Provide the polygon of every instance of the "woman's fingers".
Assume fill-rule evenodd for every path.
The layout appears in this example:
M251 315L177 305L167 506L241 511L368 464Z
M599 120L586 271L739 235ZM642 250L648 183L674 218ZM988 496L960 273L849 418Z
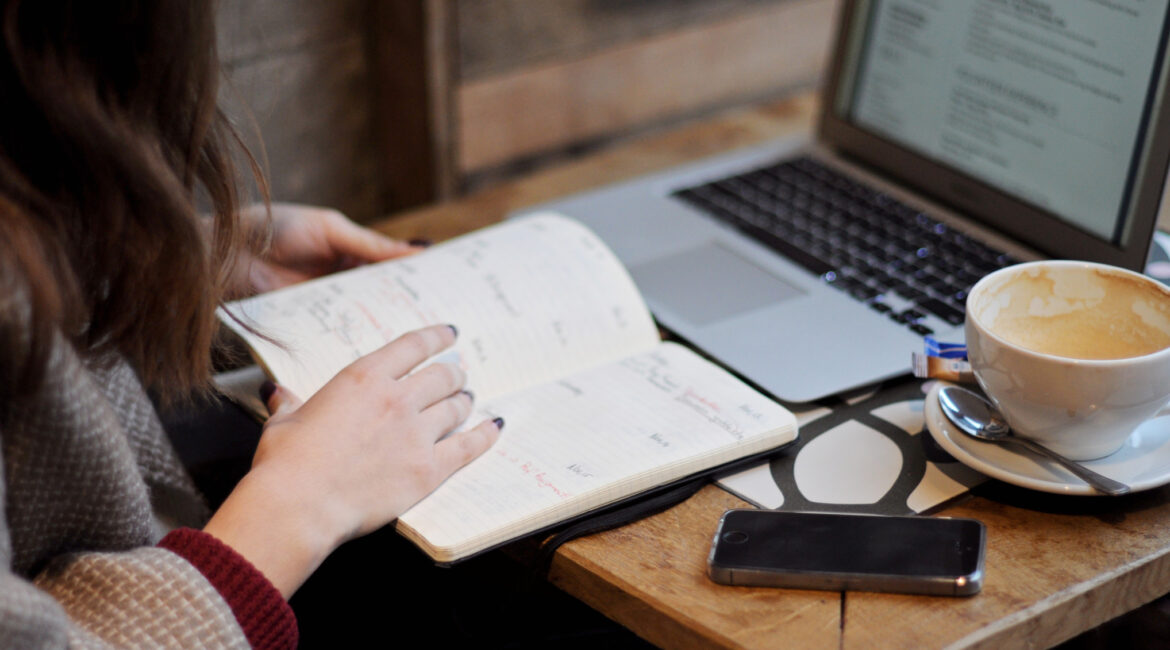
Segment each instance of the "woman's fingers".
M455 340L456 329L449 325L434 325L406 333L372 353L353 362L346 370L362 375L382 376L392 380L401 379L422 362L453 344Z
M434 454L437 470L445 478L483 453L493 445L499 437L503 424L503 418L497 418L493 420L487 420L472 428L449 436L435 444Z
M405 395L409 396L410 405L420 411L454 395L464 388L466 381L466 375L462 369L452 363L434 363L413 373L400 381L400 386Z
M431 405L420 413L419 418L420 429L429 432L433 435L432 440L437 440L453 430L460 424L465 421L472 411L473 401L472 394L465 392L459 392Z
M324 235L330 247L340 255L353 257L362 262L374 262L410 254L419 250L406 242L389 238L375 231L363 227L353 222L337 211L322 212L321 221Z

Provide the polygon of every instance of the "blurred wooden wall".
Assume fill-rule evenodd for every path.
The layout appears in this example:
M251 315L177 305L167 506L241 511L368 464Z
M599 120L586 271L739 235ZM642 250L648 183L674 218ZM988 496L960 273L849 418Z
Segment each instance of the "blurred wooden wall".
M221 99L255 153L261 153L254 132L257 127L262 135L274 198L335 206L362 220L378 214L384 202L378 150L370 140L374 120L366 30L369 0L219 0L219 49L228 79L221 88Z
M330 0L220 0L220 51L229 80L222 93L226 106L246 133L257 127L262 136L274 198L335 206L365 221L394 210L457 195L610 142L738 104L763 100L811 87L818 78L829 43L837 0Z

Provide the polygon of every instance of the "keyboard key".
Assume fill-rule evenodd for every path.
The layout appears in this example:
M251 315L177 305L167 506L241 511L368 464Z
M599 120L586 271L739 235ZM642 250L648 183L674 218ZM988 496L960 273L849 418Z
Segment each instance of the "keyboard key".
M965 316L965 312L934 298L930 298L918 302L918 307L926 310L941 318L952 325L958 325L964 322Z
M921 303L929 299L931 297L926 292L916 288L911 287L909 291L904 293L898 293L910 301L916 303Z
M808 253L798 245L789 242L783 239L776 237L764 229L745 224L740 226L741 230L758 241L793 261L815 275L821 276L836 269L829 263Z

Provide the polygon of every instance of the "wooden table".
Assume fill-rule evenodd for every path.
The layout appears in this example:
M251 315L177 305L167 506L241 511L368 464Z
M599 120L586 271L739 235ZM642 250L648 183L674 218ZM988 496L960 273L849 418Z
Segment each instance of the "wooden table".
M1116 499L1047 496L993 482L942 514L980 519L989 528L985 587L980 595L963 599L851 592L845 593L718 586L705 578L705 562L716 523L723 510L747 504L714 486L706 487L691 499L663 513L619 529L569 542L557 552L549 574L551 582L657 645L669 647L728 646L771 647L1044 647L1059 643L1170 591L1170 487ZM810 130L817 106L814 96L805 96L726 114L619 145L461 200L401 214L377 226L386 233L403 238L426 237L437 241L497 221L511 211L552 198L771 138Z

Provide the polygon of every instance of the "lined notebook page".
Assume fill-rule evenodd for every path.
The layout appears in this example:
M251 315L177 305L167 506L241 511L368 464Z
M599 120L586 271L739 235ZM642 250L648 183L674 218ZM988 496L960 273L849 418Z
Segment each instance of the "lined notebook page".
M433 247L418 255L360 268L234 303L226 308L246 321L261 324L261 331L285 345L286 350L254 335L224 316L220 318L247 340L274 377L304 399L311 395L343 367L408 331L430 324L452 323L460 330L457 346L438 359L460 364L468 373L468 387L481 400L547 381L570 371L621 358L656 344L658 332L630 277L609 249L588 228L557 214L543 214L503 223Z
M399 519L399 530L443 563L539 529L564 518L740 457L774 447L794 439L797 425L791 413L691 351L674 343L662 343L652 351L494 400L483 407L472 419L501 415L508 425L494 447L456 474Z

